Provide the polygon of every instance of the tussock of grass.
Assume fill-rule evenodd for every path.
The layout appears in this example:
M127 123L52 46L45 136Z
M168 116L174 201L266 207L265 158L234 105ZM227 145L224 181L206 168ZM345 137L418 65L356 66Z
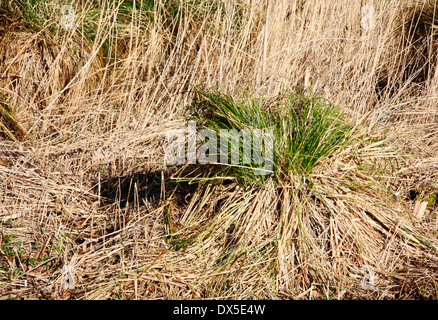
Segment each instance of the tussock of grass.
M247 96L245 100L235 100L229 95L218 92L209 92L200 90L200 97L195 100L192 107L199 118L195 118L203 126L216 130L217 136L220 137L219 129L238 130L248 129L251 133L256 129L273 129L273 158L274 170L279 181L288 181L291 175L301 175L308 176L316 165L348 142L353 132L351 125L347 124L338 107L332 105L321 97L316 96L308 97L298 94L287 94L281 97L273 99L266 99ZM242 169L237 169L237 175L246 177L255 170ZM239 160L243 159L243 150L239 149ZM243 146L244 140L240 138L239 143ZM257 180L256 176L252 175L251 180ZM253 144L250 148L257 148ZM252 167L257 168L254 163Z
M234 172L229 165L216 165L226 170L210 171L198 164L198 170L180 172L179 181L192 181L199 186L179 215L166 213L170 233L178 236L172 242L175 248L206 257L207 263L205 271L210 274L222 285L211 288L215 295L233 294L238 289L231 283L236 277L257 278L264 274L264 293L271 299L276 295L274 288L280 288L281 294L299 295L299 291L314 284L321 293L333 290L340 295L340 283L351 283L349 273L367 264L382 270L399 258L393 254L401 247L418 252L437 249L437 243L416 232L413 223L402 214L402 208L392 200L384 179L376 178L372 171L388 174L390 169L372 159L393 157L383 142L365 136L363 124L349 125L339 109L320 98L291 94L276 99L266 100L249 97L240 100L216 91L210 92L199 90L199 95L192 105L192 112L203 126L217 131L221 129L251 129L272 128L274 132L274 161L275 175L264 177L261 184L251 183L258 180L252 170L236 168ZM220 183L225 172L243 183ZM249 298L259 289L249 283L244 297ZM389 237L393 237L384 254L378 250ZM169 196L169 208L175 207L178 199ZM335 161L327 161L329 156Z

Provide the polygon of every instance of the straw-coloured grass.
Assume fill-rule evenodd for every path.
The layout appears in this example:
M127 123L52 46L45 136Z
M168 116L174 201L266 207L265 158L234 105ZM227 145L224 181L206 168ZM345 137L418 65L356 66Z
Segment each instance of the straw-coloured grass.
M365 29L359 1L263 1L231 0L193 1L133 1L79 1L74 3L74 29L64 30L61 25L61 2L25 0L0 4L0 96L4 97L0 154L0 298L77 299L235 299L244 298L291 299L350 299L363 298L388 299L437 298L437 205L438 147L437 140L436 65L435 1L373 1L375 28ZM294 110L281 102L282 107L265 117L274 128L281 129L278 117L291 122L282 132L290 135L288 147L277 150L276 175L266 176L262 188L249 179L245 189L232 172L219 175L217 165L170 167L165 164L166 132L185 128L185 118L196 96L194 86L204 90L214 87L234 98L240 123L245 104L237 104L239 93L246 90L255 101L261 96L266 103L287 92L299 92L303 100L319 105L312 97L320 96L339 110L329 119L340 119L354 130L340 130L348 134L311 164L293 141L309 117L291 118ZM311 128L320 138L333 131L335 120ZM375 272L374 290L363 289L361 283L370 267ZM413 214L416 200L428 202L421 220ZM66 267L74 267L74 287L65 287ZM295 159L283 150L296 150ZM28 11L16 11L23 4Z

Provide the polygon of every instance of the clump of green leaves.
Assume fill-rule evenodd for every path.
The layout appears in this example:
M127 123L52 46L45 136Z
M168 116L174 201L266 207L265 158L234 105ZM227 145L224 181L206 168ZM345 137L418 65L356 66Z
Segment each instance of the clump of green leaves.
M19 248L23 245L22 244L22 241L19 241L15 243L12 242L14 235L8 235L5 240L2 244L1 248L3 252L7 255L14 257L18 255L19 256L23 255L23 250ZM18 247L19 249L18 250L14 250L14 247Z
M14 256L15 254L12 248L12 243L13 235L8 235L10 236L7 236L1 247L2 251L6 253L7 255Z
M8 275L13 278L17 277L19 275L24 273L24 271L20 268L13 268L8 271Z
M198 88L198 96L193 100L192 109L193 119L198 121L202 127L213 129L219 137L220 129L235 130L273 129L273 167L278 182L295 175L308 176L318 164L348 142L354 129L348 124L339 107L333 105L318 95L307 97L301 94L288 93L273 99L251 97L247 92L244 99L235 99L231 96L219 91L205 91ZM263 182L265 175L255 175L254 170L238 167L233 171L245 179L254 182ZM260 168L255 163L251 163L251 169ZM243 159L243 148L240 148L240 159ZM266 149L262 150L266 153Z

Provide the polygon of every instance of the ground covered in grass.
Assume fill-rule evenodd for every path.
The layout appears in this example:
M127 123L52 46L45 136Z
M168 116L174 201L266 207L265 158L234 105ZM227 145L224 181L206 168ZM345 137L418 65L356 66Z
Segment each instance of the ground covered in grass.
M378 1L364 9L358 1L269 1L225 0L97 1L19 0L0 4L0 298L9 299L438 299L438 137L436 0ZM233 153L212 138L194 144L199 153L228 161L169 164L167 160L171 132L189 132L188 123L196 123L196 132L219 135L226 130L239 142ZM246 151L264 138L258 159ZM244 132L254 134L254 140L246 140Z

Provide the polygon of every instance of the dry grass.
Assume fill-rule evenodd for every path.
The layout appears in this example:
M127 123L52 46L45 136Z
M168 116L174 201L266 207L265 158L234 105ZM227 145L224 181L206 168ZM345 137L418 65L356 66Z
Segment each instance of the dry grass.
M376 25L371 31L361 28L361 6L359 1L233 1L206 1L203 5L187 0L159 1L149 11L142 7L130 11L113 1L77 1L74 31L61 29L59 3L47 7L51 15L33 25L26 18L2 9L0 19L0 96L16 112L17 134L12 130L0 140L0 298L5 299L250 299L437 299L438 130L436 36L431 26L434 2L421 0L398 1L374 1ZM233 95L246 88L256 96L274 97L286 91L318 92L333 103L343 106L360 133L358 139L318 165L308 178L293 174L281 187L269 179L263 189L255 186L246 191L233 179L217 179L175 183L176 169L164 165L165 132L186 126L184 118L194 95L190 85L219 88ZM375 291L361 289L364 265L373 266L376 276ZM62 289L64 265L75 266L75 289ZM415 200L430 202L422 221L412 215ZM212 167L200 167L202 175Z

